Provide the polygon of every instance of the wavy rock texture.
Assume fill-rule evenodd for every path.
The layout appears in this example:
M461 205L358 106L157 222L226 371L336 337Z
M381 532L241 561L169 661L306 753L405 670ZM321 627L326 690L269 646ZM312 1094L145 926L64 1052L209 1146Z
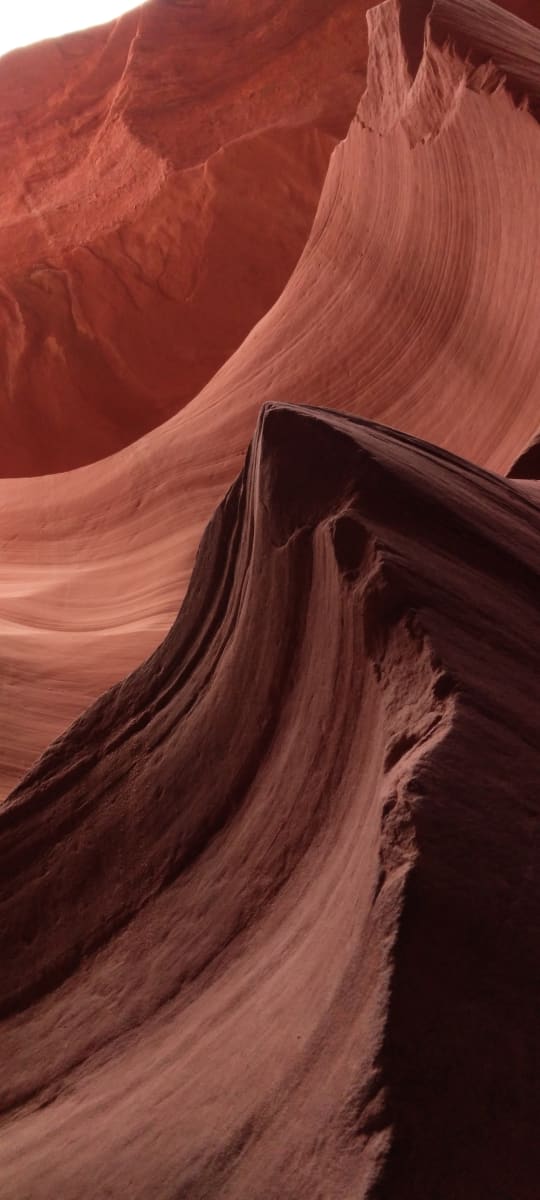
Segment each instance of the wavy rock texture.
M413 80L409 58L422 50L413 7L400 10L408 51L404 47L399 8L390 0L369 14L372 45L368 89L347 137L333 155L311 237L281 298L199 396L172 420L117 455L88 468L50 478L0 481L1 600L4 666L0 711L6 735L0 747L0 779L5 793L39 754L95 697L137 665L157 645L170 626L186 586L204 524L240 469L262 401L321 403L367 416L428 438L491 469L506 471L537 432L540 407L540 291L538 284L540 185L540 129L521 101L525 77L532 109L538 97L539 32L491 5L437 1L427 27L425 52ZM461 19L471 39L468 56L447 46ZM503 69L521 81L515 95L501 84ZM474 66L473 61L489 55L493 66Z
M365 82L366 34L359 0L289 0L286 5L267 0L252 9L241 0L177 5L155 0L108 26L10 54L0 61L0 256L1 474L11 476L66 470L108 455L175 413L197 393L279 295L302 250L313 219L332 147L346 132Z
M362 5L172 5L154 2L107 28L3 60L5 138L16 118L22 141L10 149L1 236L6 270L5 377L21 387L7 432L15 465L0 482L2 677L0 939L0 1174L3 1200L202 1200L212 1196L243 1200L536 1200L539 1175L538 898L539 484L540 33L522 20L534 6L515 2L512 15L483 0L387 1L369 12L367 86L345 138L333 151L311 233L309 229L330 151L355 105L364 67ZM184 281L196 261L207 272L188 341ZM157 302L164 242L169 246L175 294ZM91 458L125 442L118 453L70 472L22 477ZM19 274L28 308L13 318L14 278ZM64 345L49 375L49 336ZM179 369L193 345L193 376ZM126 267L138 237L132 285Z
M531 1197L537 1182L536 1119L540 1097L532 1063L537 1034L538 892L533 865L538 848L534 698L540 676L537 561L539 512L506 482L418 441L329 412L269 405L262 416L246 466L205 532L183 610L165 642L142 668L99 701L46 755L8 801L1 815L3 979L1 992L4 1126L0 1158L5 1194L41 1197L366 1196L477 1196Z

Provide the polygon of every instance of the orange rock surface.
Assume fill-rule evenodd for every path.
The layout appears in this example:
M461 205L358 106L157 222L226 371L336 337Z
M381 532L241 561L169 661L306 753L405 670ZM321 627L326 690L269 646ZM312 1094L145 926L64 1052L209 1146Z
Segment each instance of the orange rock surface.
M527 77L531 107L537 99L539 32L498 9L475 3L449 5L438 0L427 49L413 82L394 3L372 9L369 18L373 45L369 84L347 136L333 155L312 232L297 267L278 301L201 393L173 419L118 454L85 469L49 477L0 481L0 536L3 584L0 596L4 667L0 707L6 735L1 746L0 777L6 791L56 735L107 687L138 665L167 632L186 586L204 524L239 469L264 400L322 404L357 413L426 438L491 469L506 471L538 430L540 403L540 296L538 278L540 188L538 122L500 82L503 70ZM441 47L463 11L470 22L468 60ZM493 59L494 67L471 65L472 54ZM494 45L478 49L489 27ZM422 31L416 31L416 55L422 47Z
M0 126L4 143L0 251L4 272L0 601L1 638L0 981L0 1179L7 1200L519 1200L536 1200L540 1170L537 1133L540 892L537 881L540 680L538 439L540 423L540 35L532 2L497 7L486 0L386 0L366 13L362 4L152 2L112 25L0 59Z
M192 399L278 297L306 242L333 145L345 134L364 85L366 53L365 21L357 0L291 0L285 5L269 0L252 10L242 0L178 5L155 0L108 26L12 53L0 61L0 259L1 263L0 410L3 434L0 446L0 473L11 477L66 470L108 455L160 423Z

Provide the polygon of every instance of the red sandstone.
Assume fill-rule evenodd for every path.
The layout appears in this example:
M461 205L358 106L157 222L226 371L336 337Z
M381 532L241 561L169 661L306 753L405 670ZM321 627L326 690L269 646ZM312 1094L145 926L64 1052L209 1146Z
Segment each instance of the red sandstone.
M0 1176L5 1200L227 1200L537 1200L540 1166L537 1134L540 895L537 881L540 677L538 444L540 401L540 39L532 3L512 4L515 16L483 0L387 1L368 13L370 49L365 92L363 6L331 3L253 6L152 3L110 27L0 59L0 122L25 131L7 160L0 233L7 311L3 329L5 462L0 488L2 677L0 938L3 968L0 990ZM206 273L188 338L184 283L196 271ZM175 288L159 299L164 243Z

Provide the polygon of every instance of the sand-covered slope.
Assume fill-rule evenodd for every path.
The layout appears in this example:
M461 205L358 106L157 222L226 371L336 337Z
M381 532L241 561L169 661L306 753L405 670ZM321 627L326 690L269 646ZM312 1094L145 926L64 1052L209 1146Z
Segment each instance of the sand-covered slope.
M538 543L540 512L512 484L414 438L328 411L271 404L262 412L244 468L204 534L185 604L167 639L146 664L96 703L45 756L0 812L2 977L0 1170L4 1197L14 1200L187 1198L443 1200L534 1200L538 1182L538 873L538 746L535 730L540 674Z
M538 433L540 405L540 291L537 265L540 252L540 127L535 117L539 92L540 33L486 0L437 0L425 19L426 5L388 0L369 12L370 51L368 87L345 139L334 151L312 231L299 262L280 298L206 387L177 416L111 458L62 475L0 481L0 626L3 660L0 715L5 735L0 746L0 776L4 793L16 783L38 754L102 691L140 663L167 632L185 590L204 525L239 470L262 403L323 404L380 421L425 438L492 470L506 472ZM317 25L331 61L334 6L326 6ZM165 19L163 9L150 5L144 19ZM115 299L113 312L122 320L130 305ZM252 40L257 30L246 9L241 10ZM362 42L364 11L354 6ZM163 138L172 138L175 125L164 121ZM45 412L51 413L51 392L43 390Z

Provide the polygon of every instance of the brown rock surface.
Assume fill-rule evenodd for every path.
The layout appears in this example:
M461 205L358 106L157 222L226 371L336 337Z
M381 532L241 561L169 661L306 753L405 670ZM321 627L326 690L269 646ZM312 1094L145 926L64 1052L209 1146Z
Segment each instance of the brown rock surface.
M183 610L165 642L141 669L97 702L43 758L0 813L3 1061L0 1167L6 1197L93 1197L336 1197L533 1199L540 1166L536 1128L540 1083L533 1066L538 1045L538 748L535 721L540 664L538 605L538 510L509 483L415 439L329 412L269 405L262 416L244 470L205 533Z
M0 711L6 734L0 749L0 780L7 791L40 752L97 695L136 666L156 646L169 627L186 586L201 533L216 504L238 472L262 401L313 402L359 413L429 439L492 469L506 471L537 431L540 402L540 290L538 284L540 185L540 127L500 83L500 69L469 65L443 46L451 21L475 11L473 4L436 2L432 22L435 30L413 83L401 43L397 8L392 2L371 11L372 52L369 87L345 141L334 152L310 240L281 298L201 394L173 419L117 455L85 469L50 478L0 481L0 535L3 583L0 598L4 664ZM491 57L530 77L531 104L535 104L540 34L482 0L480 30L485 41L485 11L491 15ZM473 41L469 57L481 54Z
M512 465L508 473L509 477L523 479L540 480L540 434L535 437L518 458Z
M540 492L535 469L540 401L540 33L486 0L387 1L369 12L368 84L346 136L332 154L311 234L307 235L326 160L358 81L363 5L170 5L156 1L108 28L8 57L0 66L12 86L0 112L18 112L25 137L10 159L0 253L7 264L27 255L28 308L21 324L7 301L5 362L22 362L37 420L5 427L23 456L104 453L106 435L90 414L99 401L123 450L74 471L0 479L1 782L8 795L0 808L0 1193L9 1200L536 1200L538 1189L540 914L538 883ZM210 273L194 342L194 371L204 363L205 312L220 371L166 423L159 425L187 340L171 336L178 295L161 330L166 363L148 325L156 318L154 257L149 295L123 286L135 229L145 263L156 251L154 216L166 212L176 276L198 259ZM149 376L141 407L130 384L112 408L95 374L99 320L138 382ZM92 268L82 289L93 354L84 359L71 273L93 221L92 250L104 239L104 271L117 262L118 293ZM213 226L195 184L192 209L181 207L202 162L212 175ZM47 376L45 341L61 334L71 370ZM67 172L61 112L80 115ZM273 297L280 296L232 355L232 328L250 327ZM53 282L43 239L53 237L62 263ZM24 215L38 192L50 224ZM179 74L176 30L189 31ZM178 241L181 214L198 249ZM141 412L155 428L136 440ZM88 394L73 388L75 360ZM229 281L217 298L209 279Z

